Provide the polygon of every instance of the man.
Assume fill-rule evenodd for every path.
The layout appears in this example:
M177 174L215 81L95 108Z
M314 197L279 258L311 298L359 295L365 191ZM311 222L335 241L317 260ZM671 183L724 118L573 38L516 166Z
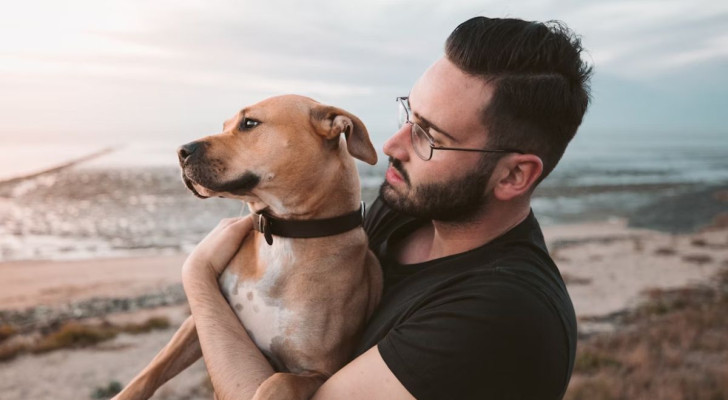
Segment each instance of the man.
M320 387L314 399L557 399L563 396L572 371L576 344L576 322L573 308L561 276L549 256L538 224L530 208L530 198L536 185L553 170L578 127L589 103L588 82L591 71L580 59L580 41L562 24L476 17L458 26L446 41L446 55L431 66L416 83L407 98L397 98L401 109L401 127L383 146L391 161L380 194L365 223L372 249L379 258L385 275L382 302L370 321L355 358ZM184 283L190 299L205 313L194 314L210 375L226 375L227 387L217 388L218 396L246 396L273 371L234 321L219 321L215 312L220 300L200 301L210 297L194 284L204 272L205 254L216 254L221 264L250 227L238 222L237 235L212 235L197 248L184 267ZM242 362L249 373L233 376L225 371L239 370Z

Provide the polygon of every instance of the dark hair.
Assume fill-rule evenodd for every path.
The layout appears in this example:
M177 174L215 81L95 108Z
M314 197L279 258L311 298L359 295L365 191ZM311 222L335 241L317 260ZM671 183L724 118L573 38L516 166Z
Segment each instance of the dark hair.
M494 95L483 113L483 122L489 133L489 148L514 148L540 157L544 165L543 173L534 186L549 174L559 161L567 145L575 134L589 103L589 79L593 68L584 63L580 56L582 49L580 39L566 25L559 21L535 22L516 19L495 19L484 17L475 17L460 24L447 39L445 49L447 58L466 73L483 78L495 87Z

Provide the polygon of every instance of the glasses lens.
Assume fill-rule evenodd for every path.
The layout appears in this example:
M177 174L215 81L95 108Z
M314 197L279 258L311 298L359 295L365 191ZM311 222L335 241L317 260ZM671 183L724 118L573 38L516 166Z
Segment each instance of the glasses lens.
M398 99L398 128L401 128L408 120L408 112L405 106L404 101L402 98Z
M413 148L416 154L422 159L426 161L430 159L432 155L432 148L426 134L420 126L416 124L412 124L411 131L411 140Z

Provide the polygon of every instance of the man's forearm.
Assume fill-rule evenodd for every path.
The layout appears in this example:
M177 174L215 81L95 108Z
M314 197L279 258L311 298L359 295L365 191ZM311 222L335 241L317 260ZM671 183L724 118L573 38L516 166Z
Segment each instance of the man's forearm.
M184 286L198 333L204 359L218 399L224 400L233 399L251 399L262 382L275 372L266 359L249 337L239 320L225 300L214 277L204 273L204 269L197 268L195 273L186 274L183 278Z

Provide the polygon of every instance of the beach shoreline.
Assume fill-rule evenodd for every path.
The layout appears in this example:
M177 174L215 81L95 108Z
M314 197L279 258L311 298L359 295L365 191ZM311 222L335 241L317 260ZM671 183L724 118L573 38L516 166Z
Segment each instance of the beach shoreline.
M673 234L647 229L631 227L627 219L613 219L608 221L555 225L542 228L551 256L559 267L577 307L577 314L590 317L610 314L628 308L646 287L667 288L702 281L728 263L728 226L716 223L700 231L687 234ZM186 257L185 253L140 256L85 258L73 260L29 260L0 262L0 311L19 311L40 307L51 308L101 298L131 299L136 297L162 292L181 283L181 267ZM606 289L599 302L586 301L594 295L591 288L582 293L582 289L592 286L603 287L608 284L617 286Z
M670 288L703 281L728 264L728 227L716 224L701 231L685 234L672 234L646 229L631 227L626 219L614 219L607 221L556 225L542 228L551 256L558 265L574 301L578 315L591 318L611 314L628 308L638 301L640 293L649 288ZM0 262L0 312L19 312L41 307L50 309L100 299L132 299L170 291L181 284L181 267L186 257L184 253L158 255L88 258L73 260L32 260Z
M0 176L0 185L10 185L45 175L59 172L63 170L95 159L114 152L116 149L111 147L107 147L99 150L57 163L51 163L50 166L38 166L34 168L30 168L29 171L16 173L10 176L4 177Z

